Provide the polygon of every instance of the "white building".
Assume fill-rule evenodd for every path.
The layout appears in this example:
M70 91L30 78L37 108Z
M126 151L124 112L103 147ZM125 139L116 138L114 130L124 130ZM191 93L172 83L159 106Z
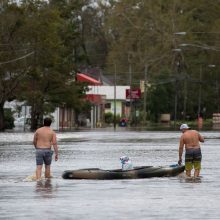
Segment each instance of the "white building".
M121 116L123 115L128 116L129 114L129 107L126 107L126 89L130 89L130 87L128 86L105 86L99 85L101 86L89 86L89 91L87 92L88 96L89 94L100 95L105 96L105 113L110 112L113 114L114 114L114 102L116 102L116 115L120 115Z
M29 129L30 125L30 124L26 124L28 119L30 123L31 113L31 107L26 105L25 106L25 102L20 102L16 100L13 101L9 102L5 102L4 107L6 109L11 109L15 122L14 120L15 129L25 130L24 131ZM61 129L61 125L59 125L60 117L60 108L56 108L55 111L50 115L53 117L53 121L51 125L51 128L55 130L59 130ZM61 120L65 121L63 120L61 116Z

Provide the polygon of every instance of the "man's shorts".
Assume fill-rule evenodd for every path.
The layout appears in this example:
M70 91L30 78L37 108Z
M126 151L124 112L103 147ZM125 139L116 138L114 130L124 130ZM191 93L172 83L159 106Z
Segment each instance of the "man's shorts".
M202 158L201 149L199 148L188 148L187 150L186 148L185 157L185 170L188 171L193 169L193 166L195 170L200 170L201 168L201 162Z
M40 148L36 149L36 165L43 165L43 163L46 165L51 165L52 158L53 152L51 149L38 149Z

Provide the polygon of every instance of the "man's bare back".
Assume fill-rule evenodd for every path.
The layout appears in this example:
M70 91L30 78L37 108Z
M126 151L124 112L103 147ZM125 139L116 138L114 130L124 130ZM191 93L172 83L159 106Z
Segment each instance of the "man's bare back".
M55 132L49 127L45 126L43 127L42 127L38 129L37 130L34 137L34 144L36 148L51 148L51 146L56 144L56 136Z
M186 130L182 135L180 141L180 145L183 146L184 144L186 149L191 148L198 148L200 147L200 143L198 142L204 142L204 139L197 131L193 130Z

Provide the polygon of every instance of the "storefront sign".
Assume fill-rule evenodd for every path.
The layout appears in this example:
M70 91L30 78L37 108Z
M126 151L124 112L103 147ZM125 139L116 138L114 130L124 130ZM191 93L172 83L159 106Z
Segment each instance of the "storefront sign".
M141 90L139 89L132 89L130 94L130 89L126 89L126 99L140 99L141 97Z

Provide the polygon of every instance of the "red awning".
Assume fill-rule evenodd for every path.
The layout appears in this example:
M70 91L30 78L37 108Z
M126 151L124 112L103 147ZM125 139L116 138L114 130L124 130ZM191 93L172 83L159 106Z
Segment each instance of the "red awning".
M98 104L102 104L103 103L103 99L101 95L93 94L87 94L86 96L86 100L90 101L91 103Z
M84 82L86 82L90 85L101 85L101 82L85 74L81 73L77 73L77 81Z

